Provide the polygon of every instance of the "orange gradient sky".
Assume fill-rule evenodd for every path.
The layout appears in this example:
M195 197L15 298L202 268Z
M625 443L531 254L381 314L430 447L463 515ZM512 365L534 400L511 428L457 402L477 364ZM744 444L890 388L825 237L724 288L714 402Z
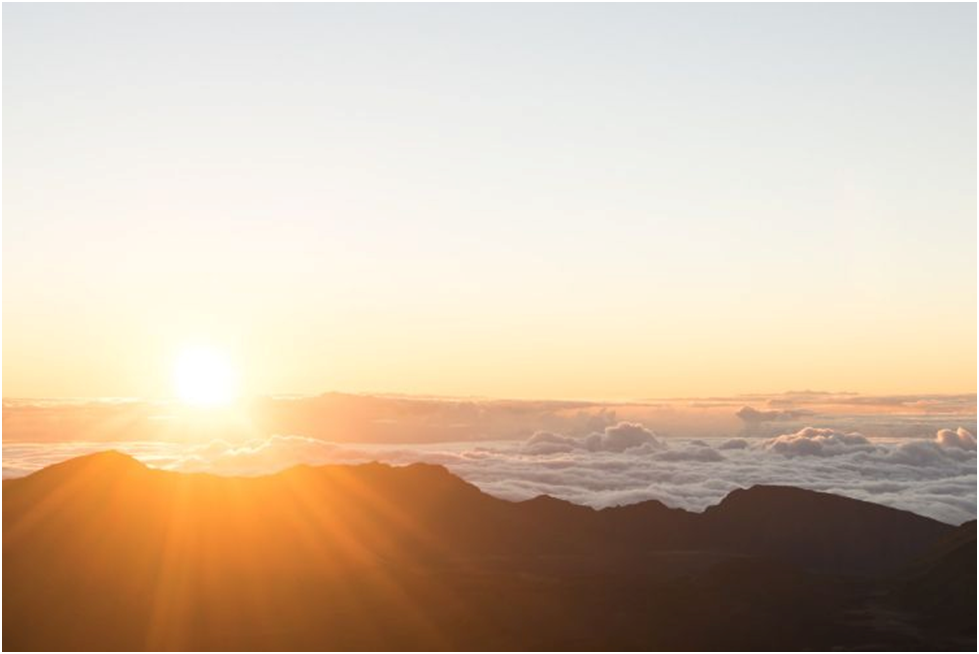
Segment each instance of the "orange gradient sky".
M874 393L971 392L976 389L976 5L901 5L880 9L859 5L730 5L703 12L695 5L546 6L152 5L8 5L3 21L3 393L5 397L173 396L174 369L187 347L206 345L231 361L241 394L353 391L548 398L632 398L821 389Z

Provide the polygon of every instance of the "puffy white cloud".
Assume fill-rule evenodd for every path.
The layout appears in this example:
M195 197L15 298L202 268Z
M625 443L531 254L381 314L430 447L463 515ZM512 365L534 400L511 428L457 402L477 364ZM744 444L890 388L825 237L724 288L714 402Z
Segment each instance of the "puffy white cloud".
M570 452L580 447L579 439L549 432L540 431L532 435L527 441L524 447L525 451L532 454L549 454L561 452Z
M977 447L977 443L976 436L964 428L960 427L955 431L948 429L944 429L937 431L936 440L942 447L947 447L975 451Z
M613 426L606 427L603 432L590 434L585 440L589 450L597 451L623 452L627 450L641 446L646 446L652 448L659 448L663 446L653 433L640 424L634 423L620 422Z
M964 461L975 460L976 442L975 436L967 430L961 427L954 431L947 429L942 429L938 431L934 440L930 441L915 440L900 444L887 455L890 461L915 466L935 466L940 467L948 465L949 461Z
M806 427L792 434L784 434L766 442L765 447L774 452L787 456L836 456L861 451L872 451L877 448L864 435L857 433L844 433L825 428Z
M585 450L593 452L622 452L638 448L653 450L663 448L662 444L653 433L638 423L621 422L606 427L600 432L594 432L582 437L569 436L550 432L537 432L526 441L523 449L529 454L552 454L562 452L571 452L575 450Z

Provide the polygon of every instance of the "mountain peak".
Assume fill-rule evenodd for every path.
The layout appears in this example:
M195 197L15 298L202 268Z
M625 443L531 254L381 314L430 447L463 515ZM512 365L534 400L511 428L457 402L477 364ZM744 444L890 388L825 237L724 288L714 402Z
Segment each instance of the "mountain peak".
M47 467L30 475L26 479L36 478L43 476L59 476L67 474L94 473L101 475L110 475L147 470L147 466L133 457L117 450L110 449L76 457Z
M776 506L789 506L796 507L818 503L831 503L839 505L866 503L862 500L825 492L790 486L758 484L745 488L737 488L731 491L716 505L707 508L707 512L716 512L722 509L728 510L741 507L772 508Z
M521 504L529 506L561 506L573 503L547 494L540 494L522 501Z
M744 488L736 488L729 492L725 499L733 498L754 497L771 497L784 496L797 494L815 493L819 491L810 491L801 488L789 486L769 484L757 484Z
M750 488L733 490L718 504L710 507L703 513L703 526L710 534L709 541L730 550L773 556L815 569L871 573L890 572L920 552L924 546L950 530L950 526L933 519L883 505L830 493L792 487L758 485Z

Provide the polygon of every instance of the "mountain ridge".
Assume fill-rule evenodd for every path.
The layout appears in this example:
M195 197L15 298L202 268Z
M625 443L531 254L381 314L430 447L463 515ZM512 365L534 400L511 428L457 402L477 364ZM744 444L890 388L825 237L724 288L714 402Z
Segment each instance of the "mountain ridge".
M379 523L372 528L384 530L388 516L409 516L441 538L483 552L538 551L551 553L612 546L621 550L704 549L781 558L806 567L873 574L898 567L953 527L928 517L852 498L785 486L758 485L732 491L718 503L699 513L670 507L656 500L596 509L544 495L518 502L492 497L438 464L418 463L396 466L376 462L348 465L294 466L272 474L254 477L228 477L207 473L186 473L154 469L125 454L111 451L87 455L56 464L23 478L4 481L5 506L15 510L23 489L51 484L93 491L121 483L129 484L128 492L146 492L158 502L169 502L174 488L204 496L232 493L250 495L258 505L273 500L283 505L321 501L356 509Z
M228 475L219 473L174 471L152 467L119 450L108 449L83 455L50 465L22 477L3 480L5 486L36 477L40 474L96 464L104 471L109 466L115 466L115 473L140 469L182 475L204 475L217 478L246 479L270 478L285 475L302 474L307 471L328 471L338 469L376 469L416 471L428 471L444 477L449 477L477 490L477 486L460 478L442 464L419 462L397 465L373 461L351 464L325 464L319 465L300 463L264 475ZM781 484L754 484L733 489L716 503L709 505L700 511L668 506L658 499L650 499L604 507L596 509L545 493L526 499L511 502L527 506L550 501L600 512L618 510L634 507L660 507L666 510L694 515L702 515L736 503L747 497L754 499L762 497L783 499L786 494L793 495L792 499L814 495L875 506L897 513L913 515L925 521L956 527L961 525L945 522L904 509L900 509L866 500L824 491L819 491Z
M702 514L671 508L655 500L597 510L544 495L517 503L490 496L437 464L296 466L262 478L159 471L116 451L79 457L3 483L4 634L11 649L349 649L778 649L871 646L877 637L895 648L910 646L905 633L872 634L846 617L917 557L932 562L887 599L930 624L953 628L935 618L938 607L968 608L968 582L956 585L956 601L924 605L907 599L915 588L933 588L967 564L959 547L974 544L976 535L916 514L831 494L779 486L740 488ZM951 538L952 558L934 547ZM787 632L764 627L781 623L794 625Z

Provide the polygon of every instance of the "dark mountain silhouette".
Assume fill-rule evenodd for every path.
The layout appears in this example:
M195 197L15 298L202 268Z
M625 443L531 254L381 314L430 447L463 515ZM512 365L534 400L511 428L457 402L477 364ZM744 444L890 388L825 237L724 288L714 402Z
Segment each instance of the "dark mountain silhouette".
M8 649L396 650L413 649L690 649L973 648L975 643L975 523L958 528L903 511L833 495L783 487L757 487L735 492L700 515L652 501L597 511L546 496L514 503L489 496L440 467L424 464L297 467L267 477L241 478L153 470L124 455L109 451L68 461L3 484L4 639Z
M791 487L757 486L752 488L732 491L720 504L708 508L703 515L706 533L704 542L725 550L782 558L802 566L840 572L877 573L893 570L921 552L949 529L943 523L908 512L864 501Z
M975 649L977 600L975 580L977 570L976 521L972 520L962 525L941 539L905 571L893 594L898 604L914 614L922 617L931 630L943 632L951 638L958 638L957 645L963 649Z

